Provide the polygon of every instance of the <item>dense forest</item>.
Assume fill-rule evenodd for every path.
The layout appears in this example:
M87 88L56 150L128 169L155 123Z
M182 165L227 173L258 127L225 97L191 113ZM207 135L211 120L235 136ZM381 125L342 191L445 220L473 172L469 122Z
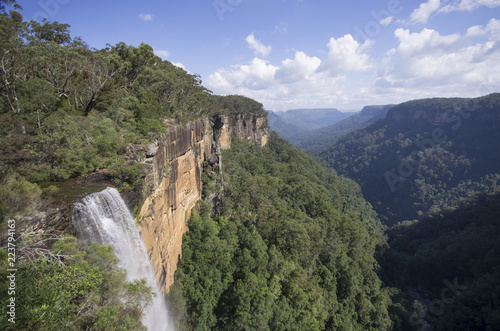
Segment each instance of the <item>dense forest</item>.
M410 101L396 106L389 110L386 118L362 129L349 133L334 145L318 155L338 172L356 180L362 187L364 196L373 206L385 224L391 225L404 220L413 220L431 211L452 208L477 193L494 192L500 181L500 151L497 146L500 139L499 121L500 117L500 94L492 94L484 97L472 99L451 99L439 98Z
M382 278L385 283L411 293L414 300L409 320L412 325L420 329L429 324L437 330L496 330L500 325L500 290L498 284L500 277L500 203L500 191L494 194L482 194L471 200L463 203L457 209L445 211L425 217L419 221L401 223L387 231L389 248L381 254L379 261L382 266Z
M431 327L438 330L496 330L500 325L498 274L500 269L499 206L500 155L498 150L500 109L500 93L473 99L441 98L410 101L396 106L389 111L386 118L362 129L350 133L318 154L340 173L352 177L360 183L364 195L378 213L383 223L390 226L385 232L388 237L388 245L378 252L377 258L381 266L379 275L385 284L402 290L407 295L395 297L393 304L405 307L410 315L404 319L394 318L395 328L405 330L414 328L423 330Z
M371 208L361 196L359 186L349 179L336 175L273 133L267 147L261 148L235 142L231 149L223 152L223 196L219 211L214 210L207 201L199 205L199 213L189 220L189 230L183 243L183 254L173 287L169 295L171 308L175 309L180 329L191 330L215 329L220 330L250 329L257 330L389 330L392 324L388 311L391 305L391 293L397 290L384 287L377 274L378 266L374 257L377 247L386 245L379 221Z

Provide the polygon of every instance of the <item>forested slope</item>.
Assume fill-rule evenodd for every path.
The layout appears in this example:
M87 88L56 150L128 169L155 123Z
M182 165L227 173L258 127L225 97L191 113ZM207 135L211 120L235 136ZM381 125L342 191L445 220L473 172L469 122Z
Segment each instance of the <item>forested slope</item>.
M393 224L400 221L415 219L428 212L453 207L476 193L491 192L498 186L500 178L500 151L498 147L500 140L500 94L492 94L484 97L471 99L456 98L450 99L441 98L418 100L403 103L389 110L386 118L365 128L350 133L320 155L328 164L339 172L354 179L361 185L364 195L387 224Z
M500 291L497 285L500 262L498 218L499 212L500 153L498 147L500 140L500 93L478 98L439 98L410 101L391 108L384 120L348 134L321 155L332 167L356 180L362 187L364 195L381 217L382 221L393 226L387 230L388 248L379 257L381 278L386 284L403 290L407 295L394 298L394 307L406 308L410 315L405 315L404 309L394 316L395 329L402 330L432 328L440 330L496 330L500 325L498 306Z
M459 208L428 216L419 221L405 222L392 228L387 232L389 239L389 248L379 259L382 265L382 278L386 283L408 291L417 302L412 307L413 312L408 321L419 329L429 323L437 330L497 330L500 326L500 289L497 284L500 277L500 193L498 193L481 195L471 201L461 204Z
M199 206L199 214L191 217L183 245L183 255L170 296L171 307L176 307L178 322L186 329L209 329L228 330L243 329L266 330L347 330L390 329L392 323L387 312L392 300L376 274L377 266L374 255L377 248L385 243L377 216L362 197L358 186L349 179L338 176L280 138L274 133L267 146L251 148L242 143L236 143L223 154L223 182L215 185L224 185L219 215L207 202Z

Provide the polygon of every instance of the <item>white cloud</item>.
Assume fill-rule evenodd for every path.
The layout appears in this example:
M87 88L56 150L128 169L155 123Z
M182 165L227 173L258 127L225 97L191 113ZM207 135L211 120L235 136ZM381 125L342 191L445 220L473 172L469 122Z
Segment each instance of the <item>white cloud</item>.
M180 62L172 62L172 64L178 67L187 71L187 70L184 65Z
M251 50L252 48L257 56L267 57L270 53L272 48L270 45L266 46L254 37L254 36L253 32L252 34L248 35L245 40Z
M410 15L410 24L423 24L427 23L431 15L436 12L443 13L447 13L455 11L468 11L470 12L484 6L490 8L500 7L500 0L454 0L450 1L432 0L427 0L427 2L421 3L419 7L413 11Z
M394 34L399 41L399 45L397 51L401 53L414 55L422 52L428 54L432 51L437 49L440 50L444 47L448 47L452 45L460 39L460 34L457 33L446 36L442 36L435 30L425 28L419 33L410 33L409 30L399 28L395 30ZM389 51L390 52L396 51L394 49Z
M324 107L351 108L360 108L367 104L382 104L402 102L407 100L428 97L479 96L500 90L500 20L492 19L483 25L472 26L464 33L442 34L435 30L425 28L416 32L401 28L395 30L394 37L397 46L387 51L382 59L372 56L376 50L371 48L371 40L359 45L350 35L329 40L323 56L314 56L302 51L294 51L292 55L275 64L258 57L247 63L219 69L207 78L207 88L219 94L242 94L262 102L267 109L282 110L307 107L314 108Z
M215 73L210 75L208 81L208 86L219 91L224 94L231 93L236 89L241 88L256 90L261 90L273 85L274 75L278 68L269 64L264 60L258 58L254 58L249 65L236 65L229 69L220 69Z
M369 55L365 52L373 42L367 40L362 46L349 34L348 34L340 38L336 39L331 37L327 45L329 50L328 52L327 59L321 64L320 71L326 71L334 75L336 75L352 71L365 71L370 68L369 59Z
M394 20L394 16L389 16L379 21L380 25L384 26L384 27L389 25Z
M221 68L209 77L208 84L215 90L225 90L243 87L254 90L260 90L284 84L292 84L298 82L307 82L312 83L332 78L341 77L348 72L362 72L370 69L369 56L365 53L370 42L361 45L350 35L346 35L340 39L331 38L327 45L328 49L327 58L323 61L317 57L308 55L300 51L295 52L294 59L284 59L279 66L275 66L260 58L254 58L249 65L237 65L230 68ZM289 90L288 86L281 91Z
M411 13L410 18L410 23L413 24L421 23L425 24L428 20L432 13L436 12L440 7L441 3L440 4L440 0L428 0L427 2L423 3L416 9Z
M485 6L489 8L494 8L500 6L500 0L462 0L458 1L453 1L453 3L448 4L439 10L441 12L464 11L472 11L480 7Z
M287 59L283 61L280 68L276 71L275 78L279 81L285 83L291 83L302 80L309 80L309 81L314 79L314 75L321 63L320 59L316 57L310 57L303 52L295 52L295 59Z
M470 27L467 31L466 36L471 37L473 37L489 35L492 40L496 40L499 41L500 39L500 20L492 19L491 19L485 27L478 25Z
M323 73L317 73L312 76L310 80L296 80L284 82L279 79L275 75L274 79L266 82L266 88L256 88L250 84L238 84L236 80L241 80L241 76L245 76L240 72L231 72L227 73L219 69L216 73L212 74L207 82L207 87L216 93L221 94L241 94L257 100L265 105L266 109L275 110L283 110L306 107L317 108L327 105L334 106L345 102L359 96L345 89L346 76L331 77ZM238 79L234 79L235 75Z
M155 49L154 54L158 56L164 60L165 60L169 57L170 53L166 50L156 50Z
M139 18L144 21L152 21L153 19L153 15L151 14L142 13L138 15L138 19Z
M395 35L399 41L399 46L387 52L387 57L380 66L380 71L374 85L374 94L395 93L403 95L408 99L414 97L443 96L465 96L478 91L478 95L491 93L494 85L498 87L500 80L500 64L497 60L500 55L499 46L493 41L486 41L482 43L475 43L469 39L469 36L481 34L491 36L498 22L493 20L485 27L472 27L464 37L459 34L441 35L436 30L424 29L420 32L410 34L408 30L396 29Z
M366 71L370 67L368 63L369 57L366 53L369 42L361 45L356 42L350 34L338 39L331 38L328 44L328 55L324 61L315 56L309 56L304 52L296 51L293 58L288 58L282 61L279 66L275 66L260 58L254 58L249 65L236 65L229 68L220 68L207 79L207 87L216 93L223 94L242 94L256 99L265 104L267 108L276 110L303 107L320 107L337 105L359 97L359 90L354 91L347 91L344 86L350 72Z

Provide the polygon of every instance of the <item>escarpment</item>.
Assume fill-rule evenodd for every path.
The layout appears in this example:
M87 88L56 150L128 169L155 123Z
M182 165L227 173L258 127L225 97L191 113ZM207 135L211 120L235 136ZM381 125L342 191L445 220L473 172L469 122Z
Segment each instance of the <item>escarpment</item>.
M182 236L188 230L186 222L197 201L201 199L202 187L201 175L202 171L202 163L206 161L213 165L221 166L220 149L230 148L232 135L250 143L256 143L263 147L267 142L268 132L265 118L259 118L238 116L232 117L220 115L215 118L214 123L205 118L190 122L184 125L171 125L167 127L167 133L159 139L155 153L149 161L153 166L146 179L146 189L144 201L136 218L137 223L140 230L157 279L163 290L167 292L174 280L174 275L178 263L182 256Z
M485 122L486 124L491 123L500 119L500 114L494 101L500 97L499 93L495 93L490 95L476 98L437 98L407 101L394 107L389 110L386 117L389 121L413 123L417 121L429 122L435 125L446 123L456 124L458 117L467 118L472 116L475 120Z

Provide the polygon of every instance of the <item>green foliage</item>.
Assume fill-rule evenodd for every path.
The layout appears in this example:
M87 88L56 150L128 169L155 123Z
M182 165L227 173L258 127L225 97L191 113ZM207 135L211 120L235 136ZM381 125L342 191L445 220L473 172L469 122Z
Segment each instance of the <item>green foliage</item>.
M0 164L17 172L31 181L64 180L102 168L111 167L112 176L125 179L127 186L134 182L130 177L138 173L133 168L129 174L123 174L124 167L122 157L128 143L145 144L154 140L165 131L165 120L175 120L181 124L204 116L210 117L216 114L258 114L265 115L261 104L243 96L216 97L201 85L200 78L156 56L151 46L143 43L136 47L121 43L98 50L92 50L79 38L71 39L68 25L50 21L22 23L7 15L0 15L1 52L3 56L0 90L0 114L3 125L0 129ZM0 10L4 10L6 5L15 5L15 1L1 2Z
M29 212L34 209L40 204L42 191L38 185L28 182L25 178L14 172L7 172L5 173L0 173L0 223L8 217L13 217L19 214L23 214Z
M111 177L117 186L124 185L126 184L127 187L134 187L138 185L145 175L144 170L144 165L137 163L129 164L122 159L118 159L108 170L108 176Z
M498 142L500 138L498 127L498 111L500 103L500 94L493 94L473 99L428 99L406 102L391 109L385 119L347 135L331 147L318 154L337 170L357 180L360 184L366 197L372 204L386 224L398 223L388 231L390 245L380 257L382 279L386 284L400 288L406 292L394 293L393 303L389 310L396 330L410 330L427 323L438 330L473 330L496 329L498 325L498 287L493 280L498 278L499 263L498 238L500 231L498 227L498 186L500 182ZM411 308L411 302L417 303Z
M39 40L54 42L58 44L66 44L70 43L71 39L69 29L70 25L66 24L62 24L57 22L48 22L45 18L42 25L35 21L31 21L30 24L31 32L33 33L33 37Z
M110 167L119 160L129 143L142 144L152 141L165 131L164 120L175 118L179 123L214 114L219 108L213 95L202 86L198 76L192 75L155 55L151 46L145 44L135 47L119 43L101 50L92 50L78 38L72 39L69 32L69 25L49 21L21 23L6 15L0 15L2 42L0 50L4 57L0 75L2 82L0 89L0 114L5 125L0 130L1 165L13 169L31 181L54 180L63 180L102 168ZM2 2L1 10L15 1Z
M262 104L250 98L244 96L236 95L229 95L227 96L214 96L215 102L219 110L219 113L232 116L241 115L245 117L251 116L260 117L266 117L267 114L262 105Z
M177 319L182 329L214 329L223 330L246 329L271 330L372 329L388 330L392 326L387 310L391 300L375 271L377 264L374 258L376 248L384 243L379 224L374 213L359 193L359 187L351 181L335 174L273 134L267 146L263 148L249 148L235 138L231 149L224 152L224 194L222 198L222 215L210 216L210 207L204 204L199 215L193 215L188 223L190 231L186 234L183 243L183 255L170 296L171 306L184 307L177 310Z
M124 153L125 140L113 121L107 118L74 116L59 111L51 114L43 120L43 126L33 138L32 143L24 147L30 153L31 159L22 161L17 165L18 171L31 180L59 180L66 179L101 168L106 167L113 163L118 154Z
M64 258L64 264L53 258L41 257L34 260L25 260L18 265L16 276L16 329L22 329L53 330L57 329L66 330L81 330L85 329L100 330L146 330L141 323L143 307L151 303L153 293L144 279L130 283L126 281L126 272L117 267L118 262L111 247L94 244L84 250L77 249L75 238L61 238L54 245L51 256L59 256ZM6 254L1 250L2 265L7 259ZM5 317L6 304L2 304L2 313ZM6 278L2 277L2 286ZM1 326L6 327L7 323Z
M439 330L462 330L466 329L485 330L497 328L500 315L498 280L500 268L499 240L500 226L498 220L500 216L499 193L491 195L482 195L470 202L462 204L459 208L426 217L417 222L405 222L392 227L388 232L390 249L385 252L380 259L384 272L384 281L394 286L417 293L428 300L445 300L442 311L434 312L427 307L427 314L425 319Z
M498 108L500 104L500 94L492 94L484 97L472 99L428 99L412 101L398 105L389 110L387 117L365 128L353 132L345 136L334 145L318 154L339 172L356 180L361 186L365 196L379 214L383 222L390 225L399 221L415 219L433 210L452 208L477 193L493 192L499 183L500 173L498 166L500 155L498 144L500 133L498 126Z

